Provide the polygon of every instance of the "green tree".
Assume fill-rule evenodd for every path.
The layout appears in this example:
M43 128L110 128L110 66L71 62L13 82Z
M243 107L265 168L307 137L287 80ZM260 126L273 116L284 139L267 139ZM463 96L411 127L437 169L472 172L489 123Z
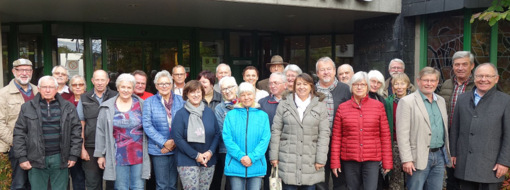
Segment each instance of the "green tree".
M498 21L503 19L509 21L510 21L510 0L492 0L492 5L485 10L485 11L473 14L470 20L472 24L476 19L485 21L489 22L489 25L492 26L498 22Z

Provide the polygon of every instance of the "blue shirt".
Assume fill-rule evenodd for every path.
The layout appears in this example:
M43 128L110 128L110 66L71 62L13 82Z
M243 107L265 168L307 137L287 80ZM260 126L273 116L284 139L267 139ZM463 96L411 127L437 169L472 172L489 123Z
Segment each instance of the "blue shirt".
M433 97L433 101L429 103L429 100L425 95L420 92L419 92L421 96L423 99L424 104L427 110L429 117L431 129L431 133L432 133L430 144L430 148L438 148L443 146L444 144L444 125L441 113L439 108L437 104L437 96L434 92Z
M481 99L483 97L479 95L477 91L478 90L474 90L474 103L476 107L477 105Z
M77 113L79 117L80 121L85 121L83 110L83 107L81 97L80 99L77 106ZM94 91L94 95L93 95L99 103L100 104L101 104L103 100L103 96L101 97L97 96ZM103 94L104 96L104 93Z
M20 92L24 93L26 96L31 96L32 92L32 86L30 85L29 84L26 92L17 82L14 82L15 86L20 90Z

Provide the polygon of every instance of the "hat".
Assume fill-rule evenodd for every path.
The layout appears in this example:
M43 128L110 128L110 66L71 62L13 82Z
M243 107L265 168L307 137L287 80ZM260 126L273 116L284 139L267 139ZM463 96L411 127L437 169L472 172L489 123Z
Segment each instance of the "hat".
M271 61L270 63L266 63L266 67L268 68L271 66L269 65L274 65L281 64L285 66L289 64L290 63L284 62L282 57L278 55L274 55L273 57L272 55Z
M21 58L22 59L19 59L13 62L13 67L22 66L32 66L32 62L30 60Z

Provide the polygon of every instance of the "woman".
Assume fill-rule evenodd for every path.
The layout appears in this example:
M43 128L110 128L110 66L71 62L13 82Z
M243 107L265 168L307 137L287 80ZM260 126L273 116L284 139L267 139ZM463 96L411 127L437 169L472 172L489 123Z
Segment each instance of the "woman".
M237 95L237 91L238 87L235 78L230 76L224 76L219 82L220 91L222 92L223 101L218 105L217 105L215 109L215 113L220 131L220 134L223 130L223 124L227 113L233 109L234 105L238 103ZM221 189L221 185L223 174L224 176L225 161L227 150L224 143L222 138L220 138L218 148L218 152L217 154L218 158L211 187ZM225 189L231 189L228 180L227 180L225 184Z
M369 88L369 94L368 94L370 98L377 100L384 104L384 99L382 95L385 88L385 80L383 74L377 70L372 70L368 73L368 77L369 81L368 80Z
M369 81L367 73L361 71L353 75L349 82L352 95L351 99L339 105L334 119L331 152L331 168L334 175L337 176L339 172L345 172L347 189L356 189L373 190L377 189L379 168L379 164L382 160L382 165L385 174L393 168L390 133L384 107L382 103L367 96L369 89L367 82Z
M78 75L74 75L71 79L69 83L71 87L71 90L73 93L67 100L74 104L76 107L80 99L81 94L82 94L85 92L86 88L86 84L85 80L82 76Z
M293 64L290 64L286 66L283 72L286 76L287 82L287 88L291 93L293 90L293 88L294 82L297 76L298 75L302 73L302 70L297 65Z
M134 189L144 190L145 179L149 179L150 175L150 162L148 154L146 137L143 131L142 116L142 106L143 100L133 94L135 85L135 78L131 74L125 73L119 76L116 81L116 86L119 94L102 103L99 110L99 114L97 123L95 149L94 156L98 158L98 164L101 169L104 169L103 179L108 180L115 181L115 189L123 190Z
M385 103L385 107L386 113L388 120L390 131L392 139L392 148L394 168L389 177L389 189L404 189L404 176L402 168L402 164L400 159L400 155L398 147L398 143L396 141L396 137L395 118L398 101L405 96L411 93L408 89L410 84L410 80L405 73L400 73L393 75L391 82L393 94L386 98Z
M326 105L323 101L324 95L316 92L312 77L306 73L302 73L296 77L293 88L294 92L290 94L280 102L277 108L272 127L269 155L271 163L274 167L278 167L279 174L283 182L283 188L290 190L301 188L303 190L311 190L315 189L315 184L325 181L324 165L326 164L329 147L330 127Z
M70 80L69 84L71 87L71 91L74 92L67 100L77 106L78 103L82 94L85 92L86 86L85 80L82 76L78 75L74 75ZM82 168L81 159L78 159L75 165L69 169L69 172L71 176L73 188L75 190L84 190L85 188L85 176L84 172Z
M243 70L242 74L244 82L248 82L254 86L255 87L259 77L259 73L257 69L253 66L248 66ZM269 95L269 93L268 92L264 90L256 89L256 94L255 102L257 102L261 99Z
M153 166L156 185L157 190L177 189L177 180L178 176L174 153L175 144L174 140L170 138L170 133L172 129L170 124L177 111L183 107L184 102L181 96L175 95L172 91L173 82L172 77L168 71L164 70L159 72L155 75L154 83L157 90L158 90L157 94L146 99L144 103L143 112L143 125L144 131L147 135L148 139L148 151Z
M213 111L202 101L205 91L200 82L195 79L186 83L183 91L185 103L183 108L178 111L172 120L172 128L171 137L174 141L177 147L177 169L184 189L209 189L212 180L217 157L215 154L220 137L219 127Z
M247 82L242 82L239 87L239 96L240 104L236 105L236 109L229 111L225 119L222 133L227 152L225 167L225 175L228 176L230 183L232 189L241 190L260 190L262 179L266 174L267 167L266 162L265 155L271 136L269 125L269 119L267 114L263 111L257 108L260 106L255 101L255 87L251 84Z
M203 101L207 107L209 107L214 112L216 106L220 103L221 103L222 97L221 99L221 94L215 91L214 91L213 87L215 79L215 75L211 72L206 70L200 72L197 78L204 90L205 90L203 98ZM184 94L183 92L183 96L185 96Z

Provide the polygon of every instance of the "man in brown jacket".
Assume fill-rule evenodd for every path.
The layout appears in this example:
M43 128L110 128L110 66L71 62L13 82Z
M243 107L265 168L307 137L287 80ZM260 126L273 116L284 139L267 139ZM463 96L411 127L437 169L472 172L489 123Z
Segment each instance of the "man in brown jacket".
M19 59L13 62L13 67L12 72L15 78L11 80L8 85L0 89L0 153L4 153L9 152L9 157L13 171L11 189L25 189L29 188L28 177L28 173L20 168L18 160L14 158L14 154L12 148L14 126L19 114L22 104L34 98L38 91L37 87L30 83L33 71L31 61L27 59ZM0 154L1 159L3 159L4 154Z

